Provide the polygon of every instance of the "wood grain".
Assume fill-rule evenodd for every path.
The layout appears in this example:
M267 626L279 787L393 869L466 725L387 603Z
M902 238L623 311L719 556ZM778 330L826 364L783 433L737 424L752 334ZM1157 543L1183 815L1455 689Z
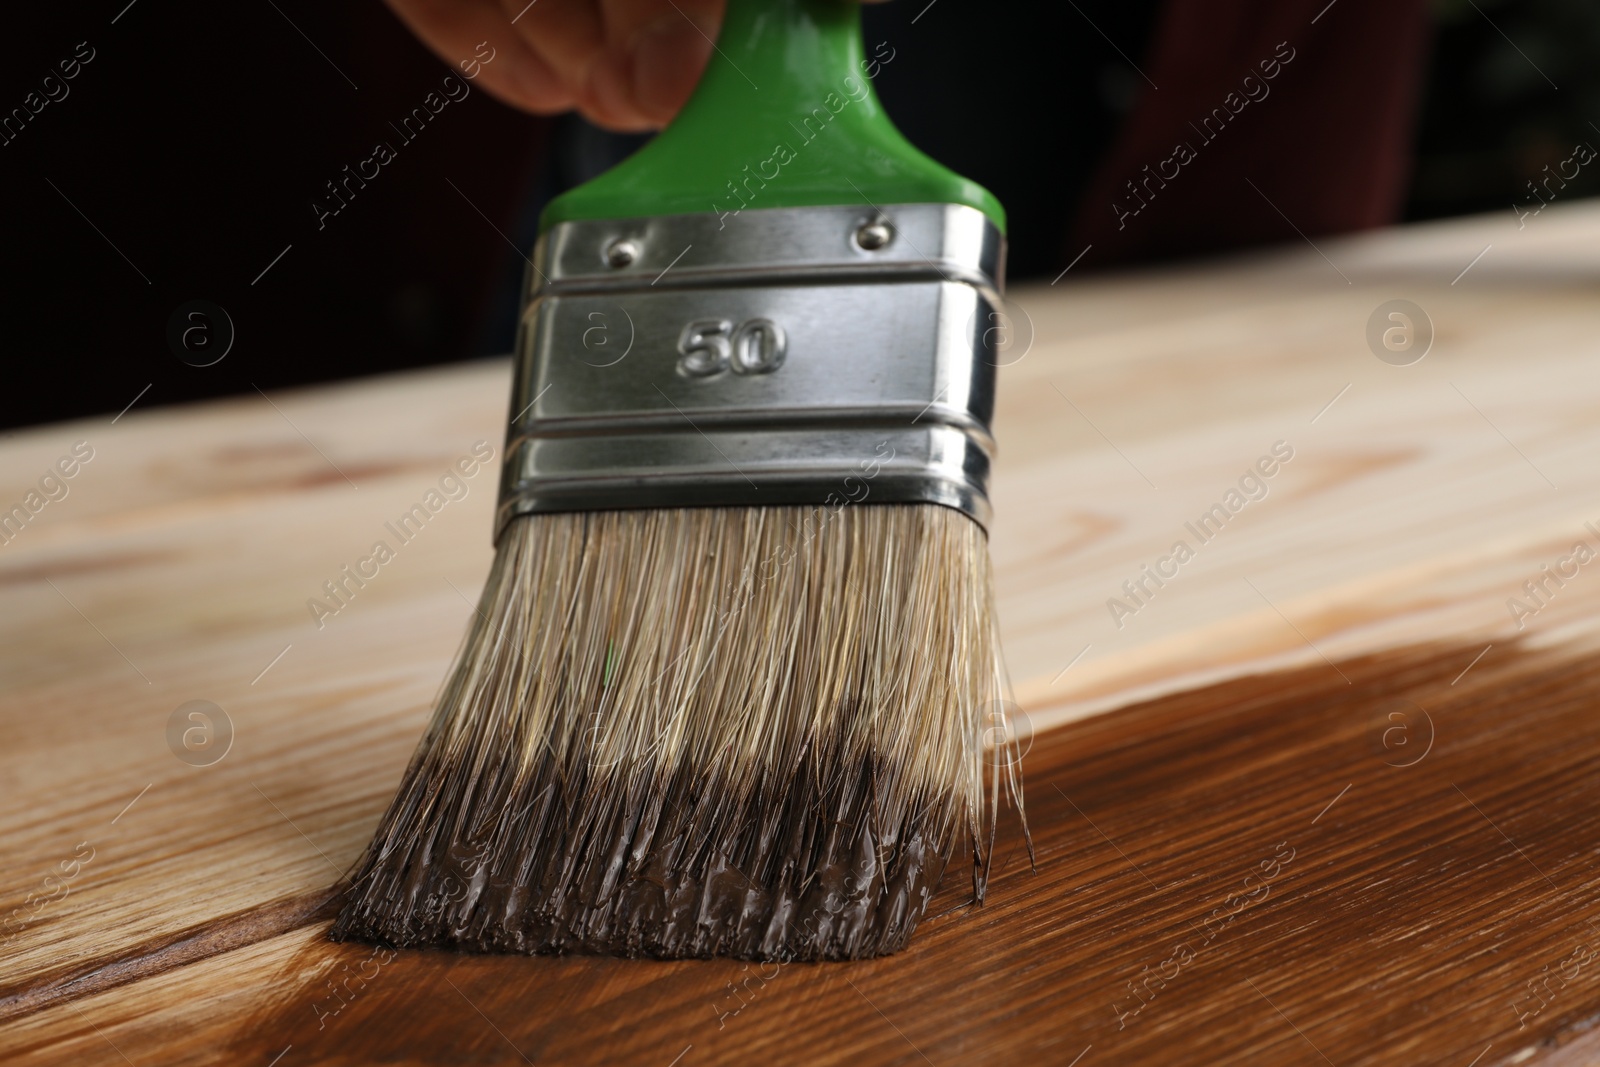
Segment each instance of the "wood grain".
M1030 871L1013 823L987 906L968 908L953 891L907 953L866 964L758 966L721 961L652 962L399 953L320 941L325 923L19 1018L4 1031L9 1063L86 1062L114 1047L135 1063L265 1062L347 1064L673 1063L786 1063L1038 1062L1323 1063L1508 1064L1579 1037L1600 1019L1600 866L1597 862L1600 658L1514 650L1450 685L1472 650L1446 647L1391 651L1329 666L1238 679L1070 725L1039 737L1030 755L1030 812L1040 863ZM1383 739L1402 720L1409 737Z
M281 1032L314 1062L522 1062L476 1012L479 1007L532 1059L663 1062L739 1059L919 1062L984 1062L991 1048L1040 1059L1195 1062L1202 1047L1232 1050L1236 1062L1319 1062L1268 999L1335 1062L1392 1062L1497 1063L1529 1046L1580 1063L1596 1003L1586 967L1521 1031L1510 998L1577 949L1593 882L1592 735L1572 706L1591 686L1600 580L1583 567L1519 631L1506 603L1600 524L1600 306L1593 301L1600 209L1553 207L1524 232L1497 218L1420 227L1186 268L1023 288L1015 296L1033 343L1001 376L994 552L1004 638L1021 702L1040 736L1028 766L1030 815L1044 850L1038 876L1007 869L991 907L934 921L908 955L856 970L789 968L720 1031L709 1007L739 967L400 957L318 1036L308 996L351 957L302 924L364 845L408 758L489 563L493 474L481 475L319 630L305 604L480 439L500 445L508 381L503 361L169 410L150 394L119 419L40 427L0 440L0 506L19 500L75 441L91 441L96 455L0 554L0 826L0 1046L8 1062L121 1062L96 1026L136 1063L250 1062ZM1160 970L1186 921L1201 922L1281 840L1297 850L1284 881L1119 1032L1110 1006L1145 965ZM1280 439L1296 454L1241 513L1119 630L1105 604ZM1430 687L1483 699L1439 727L1438 747L1405 775L1373 758L1370 720L1407 692L1437 716ZM1397 296L1418 301L1437 327L1433 351L1410 368L1378 363L1362 336L1372 309ZM219 763L193 767L168 748L168 718L189 700L215 701L233 722L233 746ZM1345 784L1351 789L1312 830L1300 825ZM456 1043L426 1044L429 1012ZM1541 881L1490 820L1560 889Z

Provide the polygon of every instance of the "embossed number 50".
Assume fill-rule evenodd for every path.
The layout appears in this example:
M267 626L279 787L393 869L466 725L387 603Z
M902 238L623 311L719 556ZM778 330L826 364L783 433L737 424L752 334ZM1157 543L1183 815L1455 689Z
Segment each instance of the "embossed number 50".
M696 320L686 325L680 336L678 370L689 377L706 377L718 374L730 368L740 374L770 373L780 366L786 354L786 337L781 327L766 318L751 318L735 326L729 319Z

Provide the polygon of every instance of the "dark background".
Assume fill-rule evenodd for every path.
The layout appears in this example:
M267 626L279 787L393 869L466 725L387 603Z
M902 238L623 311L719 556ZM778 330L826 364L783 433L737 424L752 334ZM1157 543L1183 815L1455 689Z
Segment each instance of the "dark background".
M641 140L607 135L570 116L550 119L517 114L478 91L448 107L337 215L319 225L311 205L344 167L368 156L376 140L399 144L389 127L452 71L413 39L379 1L249 0L226 6L179 0L116 0L10 12L0 48L0 108L9 113L84 42L94 51L61 100L48 104L0 149L5 281L0 301L0 428L120 410L138 395L140 407L372 373L508 351L523 260L543 201L617 159ZM1076 5L1011 5L1000 19L972 0L898 0L866 11L867 42L889 41L897 56L876 81L885 105L914 144L995 191L1010 213L1012 280L1055 276L1080 248L1067 240L1082 192L1144 86L1133 67L1149 48L1159 0L1077 0ZM1583 139L1600 146L1600 7L1584 0L1436 0L1403 218L1508 210L1529 195L1526 184ZM224 307L236 334L226 357L210 367L187 366L167 343L173 312L193 299ZM1600 167L1586 168L1562 197L1589 195L1600 183Z

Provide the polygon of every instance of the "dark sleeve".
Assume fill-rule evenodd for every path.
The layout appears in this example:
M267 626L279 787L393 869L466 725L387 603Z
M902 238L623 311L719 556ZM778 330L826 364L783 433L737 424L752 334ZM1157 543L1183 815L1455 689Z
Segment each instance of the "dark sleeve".
M1086 189L1065 255L1094 244L1093 265L1207 252L1260 243L1364 229L1396 221L1409 175L1412 133L1430 36L1424 0L1179 0L1170 0L1163 6L1143 71L1148 81L1129 119Z

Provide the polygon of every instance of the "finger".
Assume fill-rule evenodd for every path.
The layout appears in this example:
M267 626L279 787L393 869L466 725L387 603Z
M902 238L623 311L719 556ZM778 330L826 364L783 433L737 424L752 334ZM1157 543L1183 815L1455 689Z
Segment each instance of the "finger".
M388 0L391 9L431 50L454 69L460 69L460 61L477 59L479 72L473 83L506 104L536 113L549 114L569 109L575 102L574 94L521 38L495 0Z
M579 97L577 108L585 118L601 127L618 132L642 132L657 129L662 124L645 115L636 105L632 93L628 59L608 52L601 55L591 70L589 83Z
M588 82L591 68L601 51L604 41L602 25L596 0L499 0L499 6L521 39L555 74L575 99L579 96Z
M627 109L652 125L665 125L687 101L711 57L724 10L724 0L601 0L607 52L591 83L596 95L609 101L615 109Z

